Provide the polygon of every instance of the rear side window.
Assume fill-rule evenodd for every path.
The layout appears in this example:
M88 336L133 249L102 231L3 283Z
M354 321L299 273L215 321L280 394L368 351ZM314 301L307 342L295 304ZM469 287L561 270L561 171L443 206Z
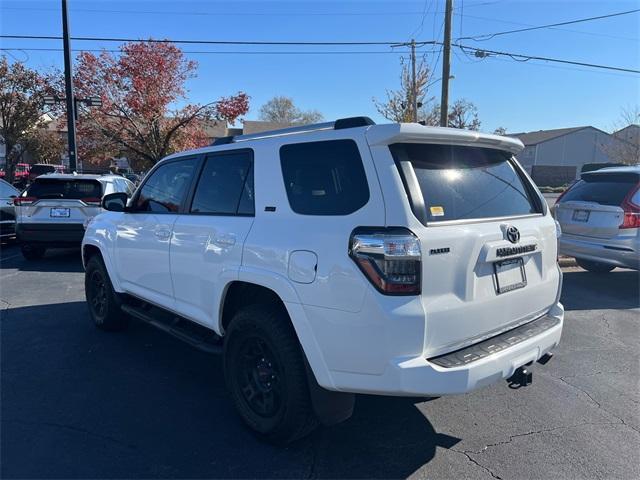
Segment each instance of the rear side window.
M254 215L252 157L251 152L247 151L238 152L208 155L196 188L191 208L191 213L231 215L239 214L244 215Z
M421 144L394 144L389 147L403 175L407 190L411 189L411 180L406 175L408 165L413 169L417 183L413 188L419 188L425 203L426 219L429 222L478 219L522 215L541 212L538 202L534 201L531 192L531 188L519 174L511 162L509 153L499 150L475 147ZM408 191L409 198L416 197Z
M612 174L583 174L582 179L577 182L560 198L559 203L563 203L567 201L576 201L593 202L603 205L616 206L620 206L625 198L629 193L638 183L638 176L631 174Z
M144 184L137 198L134 211L162 213L176 213L180 210L180 206L184 200L187 192L192 180L197 162L196 158L183 159L185 160L172 161L157 168L151 175Z
M98 180L88 179L58 179L38 178L31 185L24 194L25 197L32 197L38 199L75 199L98 198L102 198L102 185Z
M356 144L353 140L336 140L283 145L280 150L281 166L289 203L295 213L310 215L345 215L355 212L369 201L369 189L361 157Z

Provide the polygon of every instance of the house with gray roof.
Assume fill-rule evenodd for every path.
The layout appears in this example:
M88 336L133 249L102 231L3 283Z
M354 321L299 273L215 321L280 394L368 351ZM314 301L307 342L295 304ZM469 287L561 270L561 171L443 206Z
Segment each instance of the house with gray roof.
M577 127L508 134L521 140L526 148L518 155L518 159L539 186L555 186L569 183L579 177L582 168L585 164L598 163L612 163L616 161L609 154L611 144L621 141L606 132L591 126L582 126Z

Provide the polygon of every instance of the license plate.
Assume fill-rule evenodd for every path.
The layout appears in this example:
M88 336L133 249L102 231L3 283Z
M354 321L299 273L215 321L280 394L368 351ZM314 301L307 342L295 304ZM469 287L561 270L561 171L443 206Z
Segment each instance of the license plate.
M50 217L53 218L66 218L70 217L70 209L68 208L51 208L50 211Z
M517 289L525 287L527 283L523 259L521 258L515 258L494 263L495 278L496 284L496 289L498 294L505 293Z
M574 210L573 215L572 217L573 221L582 222L587 222L589 218L590 212L591 211L585 210Z

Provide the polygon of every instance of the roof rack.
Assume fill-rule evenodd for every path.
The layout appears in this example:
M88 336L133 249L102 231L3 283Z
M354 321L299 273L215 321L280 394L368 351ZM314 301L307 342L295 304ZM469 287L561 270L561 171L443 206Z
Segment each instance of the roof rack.
M349 117L326 122L285 128L243 135L221 137L214 140L211 145L215 146L251 140L261 139L287 135L325 130L339 130L343 129L375 125L374 121L368 117L361 116L359 117Z

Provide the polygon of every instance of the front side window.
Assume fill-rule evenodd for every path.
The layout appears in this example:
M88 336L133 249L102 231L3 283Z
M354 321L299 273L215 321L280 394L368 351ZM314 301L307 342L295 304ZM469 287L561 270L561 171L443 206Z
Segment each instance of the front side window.
M356 143L352 140L335 140L283 145L280 150L281 167L288 199L293 212L308 215L346 215L354 212L364 206L369 201L369 189L361 157Z
M511 161L510 152L487 148L449 145L421 144L405 144L390 145L391 151L402 172L404 162L408 162L415 173L418 185L424 199L427 222L479 219L522 215L540 213L539 207L532 197L529 189Z
M242 151L208 155L196 188L191 208L191 213L230 215L240 214L245 215L254 215L253 188L252 155L250 151Z
M196 158L183 159L185 160L172 161L161 166L154 171L144 184L137 198L134 211L143 212L168 213L177 213L186 195L194 173L197 162Z

